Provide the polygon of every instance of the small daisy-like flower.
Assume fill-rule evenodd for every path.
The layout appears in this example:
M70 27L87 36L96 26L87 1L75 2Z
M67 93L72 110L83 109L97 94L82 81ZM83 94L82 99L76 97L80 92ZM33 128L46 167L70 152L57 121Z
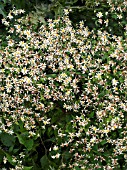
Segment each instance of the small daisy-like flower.
M102 18L103 15L102 12L99 12L95 15L99 18Z
M11 13L9 13L7 17L8 18L11 20L13 17Z
M103 78L101 76L102 74L101 73L97 73L95 77L98 79L99 79Z
M58 146L54 146L53 149L55 151L59 150L58 149Z
M25 30L24 33L25 36L26 34L27 38L29 38L31 37L31 31L29 30Z
M112 80L112 84L113 86L117 86L118 82L115 78L113 79Z
M54 155L50 157L53 159L55 159L57 157Z
M24 41L20 41L19 44L19 46L24 47L25 47L25 45Z
M4 155L3 159L3 163L6 164L7 163L7 159Z
M68 9L64 9L64 14L67 15L69 14L69 10Z
M107 26L108 26L109 20L107 18L104 22L106 25Z
M21 71L24 75L27 74L28 71L25 66Z
M122 14L118 15L117 16L118 19L122 19L124 17L121 15Z
M60 154L58 152L55 157L58 159L60 156Z
M24 83L30 84L32 82L30 78L26 77L24 77Z
M21 26L19 25L14 25L17 30L20 31L21 30Z
M12 47L14 44L14 40L9 40L8 42L8 46Z

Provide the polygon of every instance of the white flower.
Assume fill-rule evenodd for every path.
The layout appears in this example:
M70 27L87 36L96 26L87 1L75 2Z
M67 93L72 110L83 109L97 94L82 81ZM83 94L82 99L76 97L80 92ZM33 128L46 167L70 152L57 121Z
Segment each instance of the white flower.
M60 76L63 78L67 77L67 74L66 73L62 73Z
M108 14L108 12L105 12L106 17Z
M118 20L119 19L122 19L122 15L120 14L121 15L117 15Z
M69 10L68 9L64 9L65 16L66 15L70 14L69 13Z
M103 78L101 76L102 74L101 73L97 73L95 77L98 79L99 79Z
M25 76L24 81L25 83L30 84L32 83L30 82L32 82L30 78L26 77Z
M19 12L20 13L25 13L25 10L24 9L20 9Z
M54 151L58 150L58 146L54 146L53 149Z
M124 29L127 30L127 24Z
M71 92L69 89L65 94L65 95L69 96Z
M8 133L8 134L12 135L14 133L13 130L9 130Z
M9 26L9 22L5 21L2 23L6 26Z
M44 125L50 124L50 119L46 119L48 120L43 120Z
M119 83L118 82L115 78L112 80L112 85L115 86Z
M106 25L107 26L108 26L109 20L107 18L104 22Z
M26 34L27 38L29 38L31 37L31 31L29 30L25 30L24 33L25 36Z
M24 74L27 74L28 70L27 71L26 67L24 67L21 72Z
M21 26L19 25L14 25L17 30L20 31L21 30Z
M55 159L57 157L55 156L51 156L52 159Z
M25 45L24 41L20 41L19 44L19 46L24 47L25 47L26 43Z
M14 45L14 41L13 40L9 40L8 42L8 46L12 47Z
M103 15L102 12L99 12L95 15L99 18L102 18Z
M10 12L7 17L10 19L14 18L13 17Z
M25 156L23 152L22 152L18 155L20 155L20 158L24 158Z
M52 128L55 129L53 130L58 129L57 126L58 125L52 125Z
M6 164L7 163L7 159L4 155L3 159L3 163Z
M82 65L82 70L85 72L87 69L86 65Z
M57 158L61 157L60 156L59 152L58 155L57 153L55 157Z
M92 136L94 137L90 139L90 142L93 143L96 141L96 137Z

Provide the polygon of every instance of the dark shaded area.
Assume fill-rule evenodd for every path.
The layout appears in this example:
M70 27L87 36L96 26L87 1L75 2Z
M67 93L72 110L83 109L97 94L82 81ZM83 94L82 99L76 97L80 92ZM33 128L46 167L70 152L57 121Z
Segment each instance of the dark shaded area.
M71 1L65 0L66 1L60 0L53 0L55 1L47 0L35 0L37 1L31 0L23 0L19 2L15 0L10 1L12 2L7 1L7 3L2 3L2 9L5 15L7 14L9 10L13 8L15 5L16 9L25 9L27 14L28 13L32 11L35 11L36 14L36 9L37 5L40 9L38 10L42 11L43 14L41 14L45 19L45 21L50 18L55 18L60 15L61 16L62 15L61 11L65 8L72 8L73 12L71 13L70 14L70 18L73 23L74 27L78 22L82 20L85 21L85 26L88 26L90 29L91 30L97 27L95 23L96 17L94 13L94 10L101 11L104 13L109 10L109 6L108 6L106 1L97 1L101 3L97 6L95 6L95 2L91 0L92 1L84 0L74 0L76 1L70 0ZM118 19L116 18L112 18L112 15L109 15L109 19L110 19L108 27L105 27L105 31L106 30L112 34L118 35L122 35L123 36L124 29L123 29L126 24L125 22L127 14L127 12L126 10L123 14L123 18L121 21L122 25L120 24L118 24ZM3 34L3 30L6 28L2 25L1 20L4 17L2 16L4 15L0 14L0 34ZM103 26L105 25L103 24L102 24Z

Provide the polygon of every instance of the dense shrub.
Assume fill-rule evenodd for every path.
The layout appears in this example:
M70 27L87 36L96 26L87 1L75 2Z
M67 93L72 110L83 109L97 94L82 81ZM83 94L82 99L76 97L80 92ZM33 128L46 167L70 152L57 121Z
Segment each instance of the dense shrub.
M127 95L127 38L126 27L122 37L113 35L106 31L104 26L90 31L88 27L84 25L83 21L79 22L77 28L73 28L72 24L69 18L69 10L64 10L64 16L55 20L49 19L46 25L41 25L36 31L34 24L31 24L29 16L18 17L25 11L21 10L13 10L8 14L7 18L2 20L8 30L8 35L3 43L2 41L0 59L2 69L0 69L1 83L0 82L1 95L0 99L1 103L0 124L0 169L18 170L22 169L27 170L59 169L90 170L98 169L102 170L121 169L126 169L127 165ZM101 24L104 14L100 12L96 12L96 22Z

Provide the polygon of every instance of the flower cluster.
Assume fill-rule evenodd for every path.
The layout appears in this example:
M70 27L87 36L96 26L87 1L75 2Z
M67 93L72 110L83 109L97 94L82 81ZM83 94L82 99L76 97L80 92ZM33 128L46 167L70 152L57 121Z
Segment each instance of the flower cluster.
M49 19L47 25L42 25L36 32L29 21L29 17L17 17L17 15L25 12L22 10L12 10L2 22L8 27L8 35L6 38L6 46L3 45L0 55L0 60L2 67L0 70L0 89L1 93L0 102L1 109L0 122L0 132L4 134L8 134L15 137L21 145L25 145L26 149L20 148L20 154L16 157L16 152L12 156L11 161L7 151L4 151L3 162L6 166L7 162L11 163L9 170L23 169L28 164L24 161L26 156L33 146L33 142L40 138L47 156L50 161L56 161L56 166L59 162L57 169L78 169L89 170L100 169L109 170L117 168L120 169L122 159L124 166L127 161L127 95L127 44L126 37L117 36L113 35L102 29L94 30L90 31L88 27L85 27L82 20L75 30L69 18L69 11L65 9L65 16L56 20ZM55 139L49 140L53 141L50 145L43 142L42 137L47 133L51 139L54 133ZM100 19L104 16L100 11L95 15ZM56 111L61 115L55 122ZM24 141L30 142L29 146Z
M120 0L113 1L115 0L107 0L107 4L105 4L105 9L104 11L101 7L101 2L96 3L97 8L95 8L95 12L97 19L95 22L97 26L102 27L100 28L105 29L112 33L114 33L118 35L123 35L123 30L127 30L126 15L127 17L127 4L126 0L118 1ZM101 12L100 10L101 8Z

